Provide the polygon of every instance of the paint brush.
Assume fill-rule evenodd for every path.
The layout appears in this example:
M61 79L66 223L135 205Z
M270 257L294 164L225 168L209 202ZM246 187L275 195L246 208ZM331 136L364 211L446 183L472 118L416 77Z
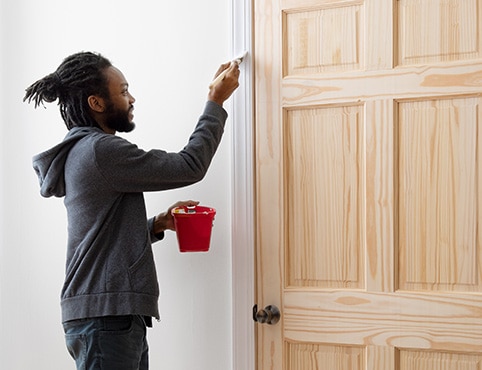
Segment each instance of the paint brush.
M209 88L212 88L222 80L223 80L228 71L229 68L228 68L223 71L210 83ZM232 59L231 63L235 63L239 65L243 61L247 54L247 51L233 60Z

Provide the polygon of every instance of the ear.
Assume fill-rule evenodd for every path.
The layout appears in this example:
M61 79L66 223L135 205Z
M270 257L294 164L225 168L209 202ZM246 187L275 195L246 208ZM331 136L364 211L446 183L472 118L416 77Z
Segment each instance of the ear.
M105 103L103 99L97 96L93 95L92 95L88 97L88 104L91 109L95 112L101 113L105 111Z

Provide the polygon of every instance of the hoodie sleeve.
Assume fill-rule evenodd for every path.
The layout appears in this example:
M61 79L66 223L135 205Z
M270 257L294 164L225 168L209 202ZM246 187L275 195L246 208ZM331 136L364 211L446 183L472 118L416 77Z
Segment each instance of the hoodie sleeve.
M121 192L138 192L166 190L186 186L200 181L205 175L221 140L227 115L224 109L214 102L207 102L204 112L199 119L198 123L187 144L180 152L172 153L157 149L146 152L124 139L113 135L105 135L95 143L94 153L96 164L103 177L114 190Z
M154 223L155 217L152 217L148 219L148 228L150 233L150 237L151 243L154 243L163 239L165 235L164 231L160 233L156 234L153 231L154 227Z

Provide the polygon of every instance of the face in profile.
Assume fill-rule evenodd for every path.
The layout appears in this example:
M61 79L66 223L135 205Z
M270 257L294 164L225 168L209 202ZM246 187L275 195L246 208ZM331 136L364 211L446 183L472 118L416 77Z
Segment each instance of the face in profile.
M114 67L109 67L106 72L108 80L109 97L106 101L107 105L104 112L104 122L106 126L118 132L130 132L135 128L135 124L133 121L133 114L135 98L130 93L128 89L129 86L124 76L121 71Z

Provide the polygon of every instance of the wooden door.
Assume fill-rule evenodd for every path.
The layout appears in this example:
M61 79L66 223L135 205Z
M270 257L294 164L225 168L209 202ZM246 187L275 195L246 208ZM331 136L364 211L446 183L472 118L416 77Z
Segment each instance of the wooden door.
M257 306L276 305L281 309L282 320L276 325L257 325L258 370L480 370L482 355L482 0L254 0L255 129L257 288Z

